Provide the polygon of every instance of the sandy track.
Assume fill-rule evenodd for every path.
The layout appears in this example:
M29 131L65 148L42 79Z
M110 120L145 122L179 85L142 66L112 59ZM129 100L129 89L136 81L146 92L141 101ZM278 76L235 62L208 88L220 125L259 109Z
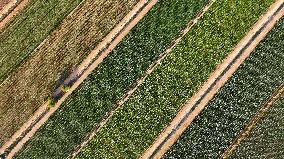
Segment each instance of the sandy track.
M241 132L239 135L232 143L224 152L221 156L221 158L229 158L236 149L240 144L249 134L255 126L262 118L267 111L268 113L268 111L281 96L284 92L284 82L271 96L263 105L261 108L251 120Z
M12 158L22 147L36 132L49 118L60 106L65 100L84 80L103 60L115 47L129 32L147 13L152 7L156 4L157 0L154 0L149 3L149 0L140 0L128 14L123 19L102 41L88 56L80 65L77 69L76 74L69 75L71 76L64 81L67 83L75 77L79 77L67 93L66 93L59 99L54 107L49 109L47 107L48 103L46 103L38 109L32 118L30 118L28 122L24 124L19 131L15 134L13 136L10 140L1 147L0 152L5 154L8 158Z
M204 108L207 104L214 96L218 91L226 82L251 53L257 45L267 34L284 14L283 0L277 0L269 9L266 14L262 16L259 20L254 26L239 43L223 62L217 66L216 70L211 74L207 82L203 84L200 90L187 102L185 104L173 120L163 131L158 137L152 145L146 151L141 158L161 158L166 151L170 148L186 129L194 119Z
M0 8L0 29L4 28L5 27L7 23L11 21L13 17L23 10L27 5L29 1L30 0L12 0L2 8L2 11Z

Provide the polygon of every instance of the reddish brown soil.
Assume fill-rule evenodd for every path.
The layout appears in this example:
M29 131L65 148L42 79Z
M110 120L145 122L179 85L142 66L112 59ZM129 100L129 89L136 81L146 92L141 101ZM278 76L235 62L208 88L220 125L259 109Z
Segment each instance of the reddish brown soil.
M4 7L4 6L8 4L11 0L1 0L0 3L0 12Z

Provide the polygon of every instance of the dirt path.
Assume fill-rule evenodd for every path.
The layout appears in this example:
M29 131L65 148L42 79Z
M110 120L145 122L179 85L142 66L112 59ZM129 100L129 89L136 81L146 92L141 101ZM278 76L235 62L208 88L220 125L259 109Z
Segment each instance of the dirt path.
M72 86L69 91L62 96L57 102L53 108L47 108L48 103L46 103L37 110L33 117L28 120L12 137L10 140L1 147L0 152L9 158L12 158L22 147L35 133L49 118L60 106L65 100L84 80L103 60L115 47L129 32L147 13L157 2L159 0L152 0L150 3L149 0L140 0L135 6L126 16L102 41L88 56L80 65L77 69L75 73L70 75L70 77L63 82L67 83L75 78L77 79Z
M2 9L11 1L9 0L1 0L0 3L0 12L2 12ZM1 13L0 15L1 17Z
M284 92L284 82L272 95L263 105L262 107L251 120L241 132L239 135L225 151L221 156L221 158L229 158L236 149L240 144L249 134L255 126L260 120L264 115L274 104L280 97Z
M151 145L141 158L161 158L166 151L170 148L181 135L194 119L204 108L207 104L214 96L218 91L233 74L251 53L257 45L267 34L284 14L283 0L277 0L269 9L266 14L262 16L259 20L254 26L239 43L223 62L217 66L216 70L212 73L208 80L194 96L187 102L185 104L170 124L163 131L158 137L155 142Z
M172 50L181 40L184 35L197 23L198 19L200 19L204 13L212 4L210 2L209 4L205 6L203 10L192 20L188 23L187 27L183 30L180 33L174 41L172 45L164 52L160 54L156 61L154 61L144 73L141 78L135 81L130 87L129 91L119 100L114 108L105 116L94 130L86 137L87 139L81 143L69 157L70 158L75 158L78 153L87 145L96 134L97 132L101 130L101 129L113 115L117 110L121 108L121 107L128 99L138 88L144 81L155 69L160 63Z
M1 10L1 6L0 9L0 29L4 28L7 23L11 21L13 17L23 10L26 6L28 4L29 0L11 0L10 2L9 0L9 4L8 2Z

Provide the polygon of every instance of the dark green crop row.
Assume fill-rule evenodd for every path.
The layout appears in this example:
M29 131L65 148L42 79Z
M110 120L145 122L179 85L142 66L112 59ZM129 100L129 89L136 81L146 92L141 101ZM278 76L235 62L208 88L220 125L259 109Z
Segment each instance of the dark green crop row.
M153 61L169 46L179 33L199 10L207 3L207 0L195 0L191 1L185 0L164 0L158 2L154 7L133 29L127 36L107 58L103 62L64 103L59 109L35 135L18 155L17 158L44 158L48 155L48 158L64 158L78 145L82 142L84 138L112 108L116 102L125 94L129 86L139 77L140 77Z
M25 9L16 16L7 26L0 30L0 60L0 83L10 74L12 70L16 68L21 61L27 57L58 25L82 0L50 0L46 1L40 0L31 0Z
M165 158L181 158L185 157L194 158L218 158L237 136L240 132L271 95L284 81L284 37L284 18L257 47L252 53L250 57L244 62L233 76L217 94L214 98L205 108L201 113L192 123L179 140L174 144L169 152L165 156ZM241 151L247 159L249 156L249 152Z
M62 21L61 26L48 36L43 44L37 49L23 62L16 69L0 86L0 123L1 127L0 132L0 142L7 140L18 130L20 126L27 121L40 106L42 106L46 99L54 93L54 89L63 82L64 78L69 75L68 72L71 72L73 67L80 64L83 60L108 33L122 20L137 3L140 0L95 0L85 0L76 10Z
M151 74L134 94L113 116L89 144L80 153L76 158L137 158L150 146L163 129L173 118L181 107L200 87L208 78L210 74L216 67L231 51L250 28L267 9L273 2L273 0L260 2L257 0L217 0L196 26L192 28L172 52L163 60L161 65Z
M284 130L284 94L275 103L265 115L251 132L249 136L240 144L235 153L232 157L236 158L236 156L240 158L242 157L244 158L248 157L253 158L284 158L283 148L283 144L284 138L283 134ZM271 58L271 63L278 68L278 72L270 70L272 76L276 76L274 77L279 79L275 82L278 86L279 81L284 82L284 72L283 74L284 66L284 31L284 17L279 24L264 43L264 46L260 46L259 48L263 54L272 54L269 56L267 56L267 60ZM261 75L264 76L265 72ZM259 91L258 94L262 94ZM264 80L269 80L268 78Z
M234 155L230 156L233 158L248 158L246 157L253 158L279 158L279 159L284 157L283 148L284 134L283 136L284 129L283 124L284 126L284 97L282 94L282 96L272 107L261 120L252 131L250 134L237 149L237 150Z

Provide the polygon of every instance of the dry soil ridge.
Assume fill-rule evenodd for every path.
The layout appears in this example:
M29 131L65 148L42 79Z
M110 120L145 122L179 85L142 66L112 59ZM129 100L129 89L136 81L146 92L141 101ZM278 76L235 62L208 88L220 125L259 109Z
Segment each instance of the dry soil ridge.
M29 1L30 0L12 0L1 9L3 10L0 10L0 29L1 29L5 27L7 23L11 21L13 17L23 10L27 5Z

